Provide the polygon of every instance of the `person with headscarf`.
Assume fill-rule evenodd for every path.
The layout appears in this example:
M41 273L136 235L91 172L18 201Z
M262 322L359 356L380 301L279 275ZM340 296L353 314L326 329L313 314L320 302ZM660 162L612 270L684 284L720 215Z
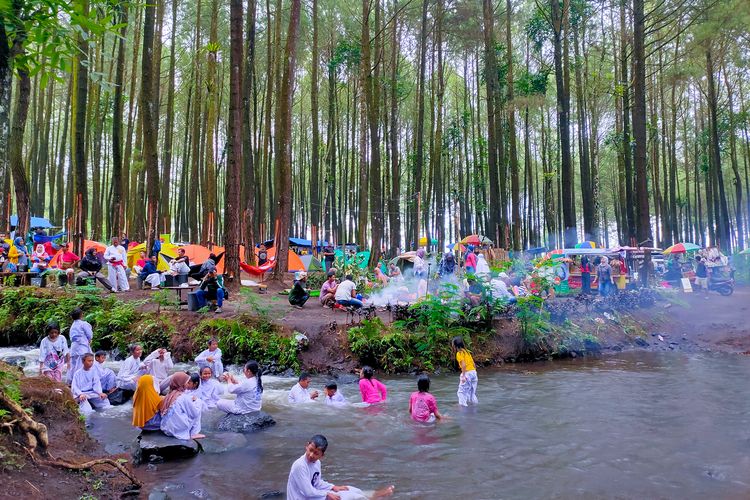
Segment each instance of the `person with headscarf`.
M95 247L91 247L86 250L83 258L78 265L81 271L77 276L79 278L88 278L95 277L107 290L112 291L112 286L105 276L100 272L102 265L96 253Z
M200 377L196 374L190 375L183 372L177 372L170 379L170 391L160 403L158 408L162 418L160 428L166 435L185 440L190 439L198 439L206 437L200 431L203 402L193 391L200 386Z
M299 271L295 273L295 279L293 287L288 296L288 300L291 305L296 308L301 309L310 297L309 291L306 287L307 277L307 273L303 271Z
M488 264L484 255L480 253L477 256L477 261L476 274L479 276L483 276L487 277L491 274L490 268Z
M32 265L31 272L41 273L47 270L48 265L51 258L48 253L47 253L43 244L38 244L35 249L31 256Z
M28 266L28 252L26 248L24 239L21 237L16 237L8 252L9 261L12 266L12 271L23 270Z
M454 254L451 252L447 252L443 257L440 264L439 269L439 273L441 277L446 278L450 278L454 274L455 270L456 263Z
M465 270L467 274L476 274L477 270L478 258L479 248L470 245L468 248L468 252L465 258Z
M426 254L425 249L421 248L416 251L413 262L413 272L415 277L420 278L426 276L426 265L424 259Z
M162 399L154 388L154 381L152 375L148 374L141 376L138 380L137 387L133 399L133 407L132 426L146 430L160 430L162 416L158 409Z

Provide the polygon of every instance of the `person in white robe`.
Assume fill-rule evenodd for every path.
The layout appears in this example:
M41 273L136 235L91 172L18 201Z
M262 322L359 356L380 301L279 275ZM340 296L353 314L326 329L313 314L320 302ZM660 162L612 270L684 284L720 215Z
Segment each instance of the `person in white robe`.
M246 363L243 371L246 378L240 383L232 374L225 373L224 378L229 383L227 392L236 395L235 401L224 399L217 401L216 407L225 412L233 414L245 414L260 410L262 405L262 395L263 389L259 365L254 361L250 361Z
M81 369L76 372L73 378L71 386L71 390L75 399L78 403L80 412L85 415L92 413L96 409L103 409L111 407L106 395L102 390L100 381L97 372L93 367L94 361L94 354L88 353L83 356L83 365Z
M196 357L195 361L198 365L199 369L201 369L205 366L209 366L212 370L213 376L217 378L221 377L224 372L222 360L222 352L218 345L218 340L213 336L208 342L208 349L204 350Z
M148 355L144 361L147 367L148 372L154 377L155 382L159 387L160 394L164 394L169 386L169 381L167 380L174 365L173 361L171 357L171 353L164 348L159 348Z
M221 400L225 392L225 388L217 379L213 377L213 372L209 366L204 366L200 371L201 382L199 388L195 391L204 404L204 409L209 409L216 408L218 400Z
M104 351L97 351L95 354L95 359L94 368L99 376L103 392L107 394L114 392L117 388L117 383L116 376L113 370L104 365L107 356Z
M129 350L131 355L123 361L117 375L117 387L124 390L135 391L138 378L147 373L147 365L141 361L141 357L143 350L140 345L135 344L130 346Z
M342 393L338 390L337 383L332 382L325 385L325 403L329 405L346 405L348 402Z
M112 244L105 249L104 258L107 263L108 269L108 279L112 287L112 292L125 291L129 291L129 285L126 272L127 252L125 248L121 246L117 237L113 237L111 241Z
M204 435L200 434L201 426L201 415L203 403L197 395L195 390L199 387L200 379L196 373L189 375L179 372L171 379L170 392L162 401L159 406L162 417L160 428L166 435L180 439L202 439Z
M71 361L67 376L68 383L71 383L74 375L82 367L82 356L91 352L91 348L90 343L93 338L93 330L91 324L82 319L83 314L80 308L75 308L70 315L73 322L69 330L69 334L71 343L70 354Z

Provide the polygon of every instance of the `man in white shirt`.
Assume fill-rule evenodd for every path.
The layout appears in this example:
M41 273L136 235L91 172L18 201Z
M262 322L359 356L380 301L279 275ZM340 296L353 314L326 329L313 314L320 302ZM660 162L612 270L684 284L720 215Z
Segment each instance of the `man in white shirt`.
M344 281L337 286L335 297L336 303L345 307L350 306L357 308L363 307L363 302L356 298L356 285L353 281L353 276L350 274L346 276Z
M309 391L309 386L312 379L308 373L304 372L299 375L298 383L293 386L288 395L288 401L293 404L302 403L308 403L313 402L319 395L318 391Z
M107 247L104 254L104 258L107 263L109 273L108 278L113 292L122 291L129 291L129 286L126 273L127 252L125 248L120 245L118 237L113 237L111 241L111 245Z

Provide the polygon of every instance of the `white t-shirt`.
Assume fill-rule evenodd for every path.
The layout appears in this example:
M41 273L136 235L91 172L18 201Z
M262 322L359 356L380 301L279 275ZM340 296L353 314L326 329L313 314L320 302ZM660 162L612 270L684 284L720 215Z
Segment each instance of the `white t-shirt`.
M349 280L345 280L338 285L335 296L335 300L350 300L352 297L352 293L356 288L356 284Z
M288 395L288 401L293 404L300 403L309 403L314 401L310 396L310 391L304 388L297 382L291 389Z

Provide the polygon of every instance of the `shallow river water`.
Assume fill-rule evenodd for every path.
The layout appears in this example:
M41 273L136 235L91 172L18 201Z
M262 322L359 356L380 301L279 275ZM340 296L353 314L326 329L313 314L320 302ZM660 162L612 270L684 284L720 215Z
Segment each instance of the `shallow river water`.
M265 376L264 409L278 421L275 427L254 435L212 435L210 428L217 415L205 415L206 453L182 462L159 464L146 472L152 493L165 492L171 498L257 498L266 491L284 491L290 464L302 454L306 440L315 433L325 434L330 444L323 461L323 477L336 484L351 484L370 490L394 483L398 498L431 499L572 498L750 498L750 358L729 355L634 352L608 357L509 366L479 372L479 407L461 410L456 404L457 375L433 376L432 391L447 420L427 427L411 423L407 413L409 394L416 388L414 377L385 378L389 393L388 404L376 407L327 408L323 403L292 407L286 403L286 392L294 380ZM116 408L91 420L90 432L112 452L123 451L137 434L129 427L130 405ZM356 384L338 384L350 402L359 400ZM315 377L312 385L320 389L327 379Z

